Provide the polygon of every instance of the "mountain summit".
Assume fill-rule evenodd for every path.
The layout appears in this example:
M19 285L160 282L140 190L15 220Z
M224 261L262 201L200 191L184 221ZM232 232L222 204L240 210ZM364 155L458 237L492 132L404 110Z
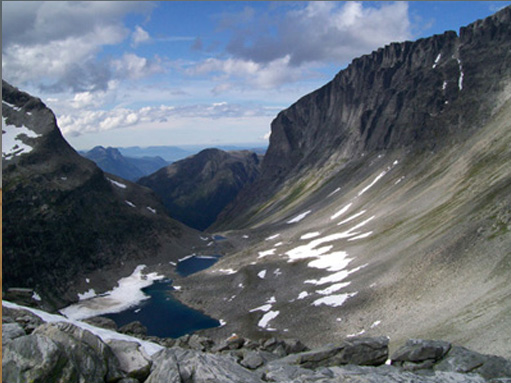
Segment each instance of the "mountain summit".
M5 208L3 215L3 283L4 291L11 287L25 287L34 289L45 298L45 302L58 306L77 299L76 292L88 289L85 276L98 288L112 286L121 274L130 274L137 262L164 256L175 260L189 253L191 249L200 239L195 231L169 218L164 207L150 190L102 171L92 162L82 157L66 142L57 126L55 116L41 101L2 81L2 142L3 202Z

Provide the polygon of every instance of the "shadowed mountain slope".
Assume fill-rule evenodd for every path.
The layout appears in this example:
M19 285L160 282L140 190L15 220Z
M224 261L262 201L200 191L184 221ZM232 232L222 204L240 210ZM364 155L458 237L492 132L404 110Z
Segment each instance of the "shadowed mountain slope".
M92 162L80 156L64 139L56 124L55 115L39 100L2 81L2 155L3 183L3 288L20 287L36 288L38 293L44 296L46 302L57 305L76 300L76 290L85 288L84 276L101 270L105 273L94 281L96 288L113 286L120 275L130 274L134 266L141 261L165 256L175 260L189 252L191 247L199 241L197 232L169 218L166 214L165 209L150 190L103 172ZM109 267L112 273L107 277Z
M195 155L176 162L150 175L139 180L139 184L149 187L159 196L172 216L176 219L190 226L203 231L212 223L223 208L234 199L243 187L251 184L259 174L260 160L257 154L247 151L226 152L218 149L206 149Z

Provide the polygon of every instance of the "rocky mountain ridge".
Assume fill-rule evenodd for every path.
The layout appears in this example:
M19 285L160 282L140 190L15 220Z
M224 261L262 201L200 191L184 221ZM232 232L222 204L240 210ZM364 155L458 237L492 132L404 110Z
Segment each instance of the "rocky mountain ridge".
M92 162L78 155L65 140L58 129L55 117L42 101L23 92L2 81L2 136L3 202L6 207L3 216L3 287L5 293L12 287L24 287L33 289L44 298L48 308L77 300L76 292L87 290L86 275L98 289L109 289L122 274L129 275L137 263L164 256L176 259L189 253L194 245L200 245L199 233L169 218L164 207L150 190L103 172Z
M288 182L297 182L305 173L320 169L333 161L348 161L359 156L384 150L410 149L415 150L435 150L443 146L462 141L475 132L505 101L500 96L509 85L511 56L508 47L511 34L511 9L507 7L494 15L460 29L459 35L453 31L412 42L394 43L354 60L347 68L339 72L331 82L301 99L279 114L272 123L269 148L262 164L261 177L239 197L239 202L223 213L216 228L238 227L242 222L245 226L268 197L274 194Z
M138 183L152 189L161 199L173 217L189 226L203 231L214 222L222 209L235 198L243 187L248 187L259 175L261 157L251 151L236 151L228 152L217 149L206 149L197 154L176 162L148 176L141 178Z

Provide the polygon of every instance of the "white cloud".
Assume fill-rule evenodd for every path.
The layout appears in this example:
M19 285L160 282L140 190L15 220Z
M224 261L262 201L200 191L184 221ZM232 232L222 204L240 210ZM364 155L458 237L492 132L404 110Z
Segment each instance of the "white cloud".
M52 89L60 91L70 89L76 92L105 89L111 77L109 64L97 60L97 56L103 46L118 44L128 38L129 32L121 21L126 14L134 12L148 12L154 5L142 2L51 2L2 2L2 27L3 39L2 64L3 76L6 80L19 86L32 82L42 89Z
M131 42L132 47L137 47L139 44L144 43L151 41L151 38L148 32L143 29L143 28L137 25L134 32L132 34L132 44Z
M146 58L138 56L132 53L125 53L120 59L114 60L111 63L117 75L122 78L137 79L149 76L153 74L164 72L164 69L158 61L151 61Z
M362 54L366 54L379 47L394 41L401 41L411 37L407 2L382 3L377 5L367 5L362 2L334 2L310 1L305 7L301 6L286 13L277 25L271 28L261 24L258 17L254 17L252 25L238 25L228 46L228 51L236 57L260 63L268 63L288 56L290 65L297 66L310 62L328 61L343 64Z

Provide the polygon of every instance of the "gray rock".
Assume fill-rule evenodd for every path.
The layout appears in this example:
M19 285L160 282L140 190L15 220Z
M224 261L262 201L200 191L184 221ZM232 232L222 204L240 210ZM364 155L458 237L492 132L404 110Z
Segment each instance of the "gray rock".
M434 370L439 371L443 371L465 373L476 373L487 379L507 378L511 380L511 362L503 358L490 355L484 355L459 346L454 346L445 357L445 358L434 366Z
M245 343L245 339L236 335L233 335L212 349L213 352L218 352L232 350L237 350L243 347L244 343Z
M116 383L139 383L141 382L137 379L128 377L127 378L123 378Z
M69 323L61 322L56 323L49 323L42 325L35 330L33 334L43 335L48 337L69 354L68 356L74 363L79 374L90 377L91 381L97 377L103 381L112 382L116 381L124 376L119 367L119 361L109 347L100 338L88 331Z
M243 366L252 370L256 369L264 364L264 360L261 355L260 352L253 351L249 351L244 354L242 361L239 363Z
M376 338L355 338L347 339L337 344L328 345L317 349L288 356L286 360L291 363L300 365L306 368L314 369L320 367L324 367L348 364L367 365L376 366L385 363L388 357L388 338L384 337Z
M139 321L133 321L119 328L119 332L132 335L147 335L147 328Z
M212 346L213 348L214 343L211 339L195 334L194 334L189 338L188 342L188 346L192 349L199 351L206 351L211 350Z
M25 331L24 330L19 324L15 323L4 323L6 324L2 324L2 345L11 340L19 337L22 336L26 335Z
M152 362L150 358L141 347L139 343L121 340L111 340L106 343L108 344L119 361L121 370L129 377L137 379L140 381L144 381L150 373Z
M307 348L300 340L296 339L284 339L283 342L284 348L287 354L292 354L302 352L307 350Z
M112 319L104 317L98 316L99 317L94 317L83 320L85 322L95 326L115 331L119 330L118 329L118 327L116 323Z
M443 358L451 348L451 344L447 342L431 340L411 339L391 356L392 364L411 370L431 368L435 363Z
M178 383L182 382L193 383L212 383L216 382L221 383L261 383L261 380L254 374L237 364L235 360L225 355L204 353L193 350L187 350L176 348L162 350L153 356L154 365L146 383Z
M66 354L57 344L47 337L42 335L27 335L15 339L3 346L2 365L2 382L7 383L36 382L67 382L72 383L78 381L75 379L71 379L72 368Z

